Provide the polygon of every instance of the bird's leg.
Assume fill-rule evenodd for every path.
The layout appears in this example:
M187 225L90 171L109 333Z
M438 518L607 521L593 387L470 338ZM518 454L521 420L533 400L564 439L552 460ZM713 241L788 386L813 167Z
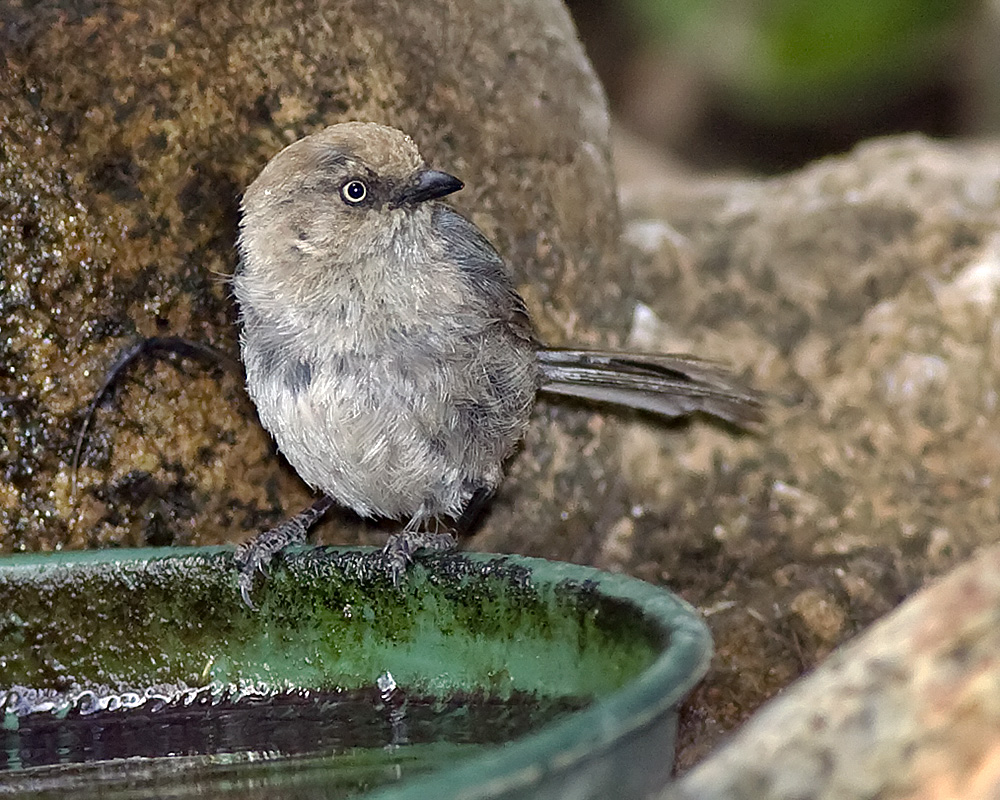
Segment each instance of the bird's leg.
M457 539L449 532L440 533L437 529L439 523L436 517L434 518L435 532L420 529L427 518L422 510L412 517L401 533L390 535L383 549L389 571L394 583L398 583L414 559L416 552L422 549L441 551L454 549L457 545Z
M477 488L462 511L455 520L454 533L457 539L472 534L474 529L481 518L484 509L493 496L493 491L485 488Z
M438 518L434 516L435 532L421 531L424 520L428 517L423 509L409 521L402 532L390 536L383 551L387 559L394 582L398 583L418 550L423 549L442 551L457 547L457 538L470 533L492 495L492 491L484 488L477 488L463 510L456 518L453 532L440 533L437 529L439 522Z
M251 609L255 607L250 597L256 573L266 574L267 569L277 554L290 545L304 543L309 530L335 502L324 494L305 509L276 527L263 532L241 545L237 550L234 558L239 571L238 584L242 599Z

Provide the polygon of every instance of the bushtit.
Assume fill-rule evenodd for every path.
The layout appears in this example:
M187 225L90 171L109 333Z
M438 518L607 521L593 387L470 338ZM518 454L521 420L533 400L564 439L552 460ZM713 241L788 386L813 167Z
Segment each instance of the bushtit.
M428 522L468 519L501 482L505 462L523 436L538 391L622 405L670 417L701 411L738 423L760 419L759 400L714 365L682 356L555 349L541 345L504 261L476 227L439 199L464 187L460 179L428 167L411 139L400 131L377 124L352 122L335 125L289 145L272 159L244 194L239 245L240 263L233 282L242 326L241 345L248 390L263 424L300 477L323 494L310 509L245 544L238 553L240 589L247 604L254 577L284 546L303 541L310 525L336 501L363 516L408 520L402 533L390 538L387 550L401 569L417 547L452 545L451 535L427 532Z

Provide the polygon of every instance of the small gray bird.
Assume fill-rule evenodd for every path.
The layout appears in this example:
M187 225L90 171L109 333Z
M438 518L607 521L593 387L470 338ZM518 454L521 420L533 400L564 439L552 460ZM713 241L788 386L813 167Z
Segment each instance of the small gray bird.
M469 521L501 482L505 462L522 438L538 391L627 406L673 418L699 410L739 424L760 419L760 400L715 365L681 356L545 348L537 339L526 308L501 257L473 224L437 200L464 187L454 176L428 168L411 139L398 130L372 123L350 122L332 126L287 146L268 163L243 196L238 268L233 283L242 325L241 346L248 388L262 422L297 473L323 496L302 513L245 544L238 553L240 591L248 605L254 577L286 545L304 541L308 528L336 501L363 516L408 520L402 532L386 546L401 570L416 548L452 546L452 536L427 532L426 524L444 519Z

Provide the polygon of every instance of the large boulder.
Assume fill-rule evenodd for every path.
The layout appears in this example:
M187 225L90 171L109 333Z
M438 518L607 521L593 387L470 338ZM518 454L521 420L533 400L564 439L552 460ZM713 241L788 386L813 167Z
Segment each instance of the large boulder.
M97 413L84 448L75 492L69 466L86 405L121 350L142 336L177 334L236 353L235 312L226 278L234 270L239 198L244 187L282 146L325 125L353 118L388 123L411 133L431 163L460 175L468 186L453 202L483 228L510 261L542 334L554 342L614 340L624 335L632 309L627 289L617 287L619 220L610 162L607 107L566 12L558 0L390 2L380 4L269 2L214 5L145 1L57 6L14 3L0 15L0 43L6 62L0 74L0 171L4 185L0 234L0 396L5 449L0 456L0 525L5 549L237 542L308 503L309 491L274 454L236 380L190 364L141 363ZM505 530L531 530L530 541L545 543L565 529L561 510L587 521L602 501L601 477L614 449L612 438L589 431L590 412L578 410L535 435L491 521L491 544L505 541ZM320 536L335 542L382 539L345 514L327 525ZM562 460L551 453L571 446L595 455Z

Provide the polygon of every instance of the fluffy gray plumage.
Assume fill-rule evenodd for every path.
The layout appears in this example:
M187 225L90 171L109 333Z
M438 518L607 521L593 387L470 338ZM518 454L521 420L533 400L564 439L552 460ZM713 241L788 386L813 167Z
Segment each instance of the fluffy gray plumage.
M459 516L474 497L491 493L501 481L504 463L522 437L538 390L624 405L667 416L703 411L740 423L759 417L758 399L716 367L688 357L550 349L540 345L504 261L474 225L437 199L462 187L457 178L428 168L413 142L398 130L370 123L344 123L298 141L276 155L245 193L239 243L240 266L233 282L242 322L241 344L249 391L264 425L305 482L361 515L406 519L412 529L433 518Z

